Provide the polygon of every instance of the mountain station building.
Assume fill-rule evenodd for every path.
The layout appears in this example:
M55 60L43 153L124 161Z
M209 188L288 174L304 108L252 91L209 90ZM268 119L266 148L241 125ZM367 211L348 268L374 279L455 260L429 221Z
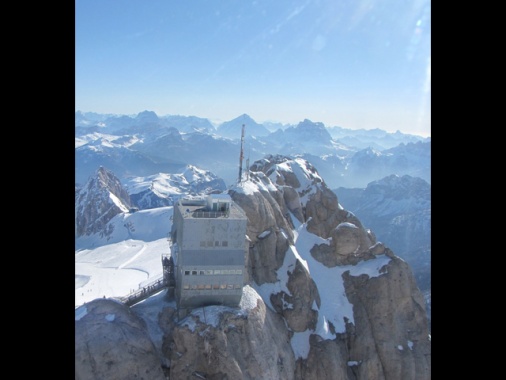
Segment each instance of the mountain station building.
M249 245L246 239L247 218L245 213L231 198L228 194L212 194L204 198L181 198L174 207L171 235L172 245L172 257L174 261L175 289L175 295L178 309L186 309L210 305L218 305L237 306L241 300L245 272L245 257Z

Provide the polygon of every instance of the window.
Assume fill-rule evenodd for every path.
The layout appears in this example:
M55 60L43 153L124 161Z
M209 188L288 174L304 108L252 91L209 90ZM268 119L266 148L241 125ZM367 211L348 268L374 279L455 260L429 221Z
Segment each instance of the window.
M233 289L233 285L232 284L228 284L227 287L227 289Z
M205 275L205 271L204 270L200 270L199 273L199 275Z
M191 272L192 275L197 275L197 270L192 270L192 274Z
M220 246L220 242L219 241L215 241L215 247L219 247Z
M190 275L190 271L189 270L185 270L184 273L184 275Z
M213 271L211 270L205 270L205 274L208 275L212 275L213 273Z
M213 284L213 289L219 289L219 284Z
M205 241L200 241L200 247L205 247L206 245Z
M228 241L223 241L222 244L223 247L228 247Z
M205 289L210 290L211 289L211 285L210 284L206 284L205 287Z
M183 285L183 289L186 290L190 289L190 286L188 284L184 284L186 285Z
M220 284L220 289L226 289L226 284Z

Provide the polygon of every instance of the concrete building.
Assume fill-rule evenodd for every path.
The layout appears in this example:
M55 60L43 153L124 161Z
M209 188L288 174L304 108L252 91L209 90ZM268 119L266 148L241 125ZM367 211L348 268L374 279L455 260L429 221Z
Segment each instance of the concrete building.
M243 210L234 202L228 194L213 194L203 198L194 199L184 198L178 201L174 208L171 236L172 242L172 256L174 261L175 287L176 301L179 309L186 309L209 305L218 305L237 306L242 296L242 289L244 284L245 258L248 247L246 238L247 218Z

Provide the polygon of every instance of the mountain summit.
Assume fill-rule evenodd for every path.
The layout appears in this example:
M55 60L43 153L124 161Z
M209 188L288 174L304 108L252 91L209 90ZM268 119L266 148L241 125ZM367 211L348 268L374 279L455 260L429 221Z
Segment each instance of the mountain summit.
M131 207L131 201L128 192L124 189L119 180L112 172L101 166L96 172L95 176L91 177L83 188L76 191L75 213L76 217L76 228L75 226L76 237L98 233L106 234L111 232L106 229L108 223L116 214L128 212Z
M241 133L242 125L245 124L245 136L265 136L269 135L270 131L261 124L259 124L255 121L247 114L244 114L234 119L226 122L219 125L217 129L217 134L221 136L233 139L241 139Z

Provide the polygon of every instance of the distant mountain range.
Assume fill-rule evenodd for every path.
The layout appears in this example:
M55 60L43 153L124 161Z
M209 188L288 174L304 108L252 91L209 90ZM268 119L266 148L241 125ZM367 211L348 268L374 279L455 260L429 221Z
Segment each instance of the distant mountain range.
M215 127L208 119L191 116L168 115L160 117L152 111L144 111L136 115L115 115L76 111L75 116L75 150L76 183L82 185L101 166L107 167L123 180L133 176L150 176L159 173L174 173L183 171L188 164L211 171L224 180L228 186L238 180L241 127L245 124L244 158L243 167L249 163L262 158L267 154L279 154L303 157L313 163L325 178L329 187L366 187L368 183L391 174L417 176L430 182L431 148L430 138L378 130L354 130L337 127L326 128L323 123L304 120L296 125L285 125L269 123L264 126L245 114Z

